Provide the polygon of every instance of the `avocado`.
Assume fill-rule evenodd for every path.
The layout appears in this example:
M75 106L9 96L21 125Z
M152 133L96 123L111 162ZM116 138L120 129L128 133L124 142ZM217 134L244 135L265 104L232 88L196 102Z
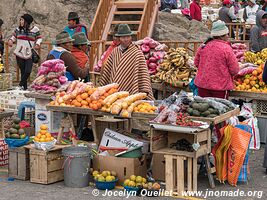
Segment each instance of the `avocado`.
M19 130L20 129L20 125L18 124L13 124L12 127L13 128L17 130Z
M212 115L214 112L216 112L215 109L214 109L210 107L208 110Z
M197 110L193 110L193 111L192 115L195 116L200 116L200 112Z
M18 124L21 122L20 118L15 118L13 121L13 123Z
M22 135L25 134L25 130L23 129L19 129L18 133L20 134L18 135Z
M201 116L208 117L206 116L210 115L210 113L207 109L205 112L201 113Z
M194 103L193 102L192 107L194 110L199 110L200 108L200 104L196 103Z
M187 113L190 115L194 114L193 113L193 109L189 107L187 110Z
M13 128L10 128L9 131L11 134L17 134L18 132L18 130Z
M16 139L20 139L20 136L17 134L11 134L10 138Z

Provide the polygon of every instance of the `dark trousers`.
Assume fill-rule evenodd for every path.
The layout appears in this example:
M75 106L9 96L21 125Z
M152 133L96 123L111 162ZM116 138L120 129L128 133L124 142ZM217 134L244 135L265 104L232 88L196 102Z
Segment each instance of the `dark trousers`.
M30 76L32 69L33 64L32 59L23 59L17 56L16 57L17 63L20 69L21 73L21 79L19 85L20 86L24 88L25 91L27 88L27 81Z
M198 87L198 92L200 97L212 97L219 98L228 99L229 95L229 92L227 91L222 91L210 90Z

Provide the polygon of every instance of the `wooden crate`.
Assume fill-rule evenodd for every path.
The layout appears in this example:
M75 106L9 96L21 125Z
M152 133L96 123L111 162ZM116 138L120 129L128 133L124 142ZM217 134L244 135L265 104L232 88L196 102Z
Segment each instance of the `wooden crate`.
M165 155L165 168L168 169L165 173L166 191L173 191L175 195L176 194L178 195L182 195L182 192L187 191L197 191L197 158L187 157L183 156Z
M25 180L29 180L30 178L29 156L29 150L23 147L19 147L17 148L9 148L9 156L8 173L9 177L12 177L16 179Z
M64 172L62 168L64 160L64 158L62 154L62 149L68 146L68 145L62 146L64 145L56 145L54 148L48 151L38 150L32 147L28 147L30 148L30 182L34 183L47 184L56 183L54 182L62 181L64 178Z
M191 157L197 158L200 156L205 155L211 152L211 133L210 129L201 130L198 132L189 133L175 132L164 130L156 130L152 125L151 127L151 135L150 144L151 152L154 153L164 154L171 155L177 155ZM174 143L178 140L180 140L181 139L185 139L192 144L197 143L201 144L197 151L190 152L186 151L181 151L177 150L174 148L170 148L170 144Z

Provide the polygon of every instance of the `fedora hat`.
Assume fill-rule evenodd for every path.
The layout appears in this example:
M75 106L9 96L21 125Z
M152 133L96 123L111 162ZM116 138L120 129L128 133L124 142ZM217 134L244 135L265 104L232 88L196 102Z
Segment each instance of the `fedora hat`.
M68 33L63 31L64 32L62 32L57 35L56 34L56 38L53 42L53 44L58 45L58 44L62 44L72 42L74 41L70 36Z
M80 32L73 34L72 38L74 41L73 40L73 45L90 45L90 43L85 34L86 33Z
M68 21L71 20L79 19L80 17L79 18L78 13L74 12L69 12L68 17Z
M118 30L116 34L114 35L117 37L129 36L133 35L133 34L129 26L127 25L129 24L121 24L118 26Z

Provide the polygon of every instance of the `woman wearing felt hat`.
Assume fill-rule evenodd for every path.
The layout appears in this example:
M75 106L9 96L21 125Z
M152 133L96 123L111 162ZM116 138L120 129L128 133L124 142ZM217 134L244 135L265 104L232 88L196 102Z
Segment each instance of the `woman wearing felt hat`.
M27 81L30 76L32 69L33 64L32 57L32 48L38 50L42 41L42 39L39 28L36 26L32 26L33 18L30 14L25 14L21 16L19 23L19 27L16 28L8 42L8 43L11 48L16 41L17 44L14 53L16 55L17 65L19 66L21 73L21 79L19 85L20 88L26 90L27 88Z
M234 89L234 83L233 78L239 71L239 65L237 60L230 45L229 40L229 31L227 27L224 22L219 20L213 23L211 33L211 38L209 39L198 49L194 62L198 70L195 80L195 84L198 88L199 96L204 97L214 97L223 98L227 99L229 95L228 91Z

